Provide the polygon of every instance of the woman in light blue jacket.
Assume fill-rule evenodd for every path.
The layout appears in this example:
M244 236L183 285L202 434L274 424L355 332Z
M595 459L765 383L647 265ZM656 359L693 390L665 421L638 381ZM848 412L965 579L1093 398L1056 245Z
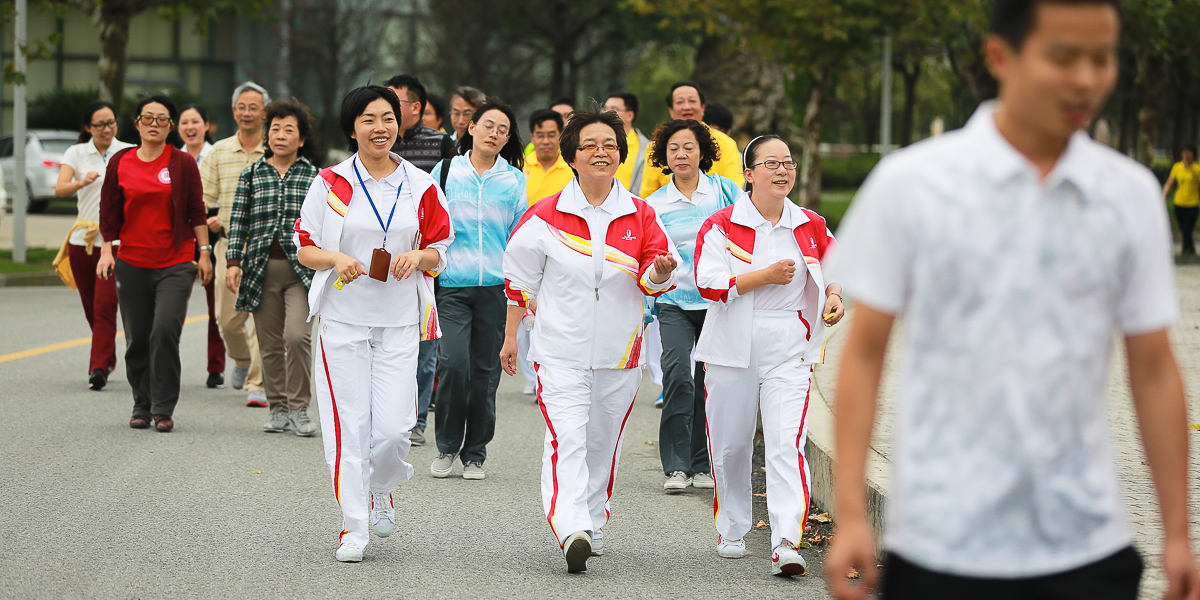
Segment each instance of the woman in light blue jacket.
M500 374L499 354L503 341L507 301L504 291L502 263L507 240L528 207L523 169L523 150L513 110L505 105L489 101L478 109L457 145L460 155L438 164L430 175L443 184L457 236L447 251L448 268L440 276L436 302L443 335L439 347L436 436L439 454L429 469L436 478L449 477L457 459L463 463L463 479L485 479L486 448L495 431L495 396Z
M690 486L703 489L714 488L705 425L704 369L692 361L693 348L703 326L708 303L701 297L696 286L693 263L698 230L708 217L731 204L744 193L735 182L725 177L704 173L719 157L719 147L704 125L694 120L672 120L659 126L653 135L651 164L671 174L670 182L645 199L659 216L683 259L677 288L655 299L662 345L663 398L659 446L667 493L676 493Z

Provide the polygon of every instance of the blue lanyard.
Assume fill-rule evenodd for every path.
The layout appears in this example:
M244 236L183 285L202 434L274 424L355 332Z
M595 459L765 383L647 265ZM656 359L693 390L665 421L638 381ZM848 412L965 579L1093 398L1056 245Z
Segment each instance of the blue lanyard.
M377 209L366 187L363 179L354 162L352 162L352 166L359 181L363 192L366 196L376 216L379 223L383 229L384 234L383 241L384 249L386 249L386 236L398 202L398 198L403 186L403 182L398 186L396 198L390 213L386 225L383 221L380 213Z

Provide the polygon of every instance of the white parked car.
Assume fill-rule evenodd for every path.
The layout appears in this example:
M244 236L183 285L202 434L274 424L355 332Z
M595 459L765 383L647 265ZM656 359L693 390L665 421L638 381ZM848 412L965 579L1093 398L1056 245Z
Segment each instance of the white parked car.
M54 195L54 186L57 181L64 153L67 148L77 142L78 133L64 130L29 130L27 134L26 157L26 180L29 202L27 211L31 213L43 212ZM4 191L6 196L6 206L11 212L11 202L15 195L13 187L14 178L13 137L11 133L0 137L0 170L3 174Z

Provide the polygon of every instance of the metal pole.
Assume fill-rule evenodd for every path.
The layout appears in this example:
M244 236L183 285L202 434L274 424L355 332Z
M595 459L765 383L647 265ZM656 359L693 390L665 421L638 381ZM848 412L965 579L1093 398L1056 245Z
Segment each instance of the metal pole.
M26 59L25 54L27 19L26 0L15 0L14 55L15 72L19 80L14 87L13 136L14 175L13 222L13 262L26 263L26 214L28 203L26 179L26 84L24 80L26 73Z
M880 127L881 133L880 152L885 155L891 148L892 118L892 59L891 36L889 32L884 41L883 56L881 68L882 77L881 88L881 122Z

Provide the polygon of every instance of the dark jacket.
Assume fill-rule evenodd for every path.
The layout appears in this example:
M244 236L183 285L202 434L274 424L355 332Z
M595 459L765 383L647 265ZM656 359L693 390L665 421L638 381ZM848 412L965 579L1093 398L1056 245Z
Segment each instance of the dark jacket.
M207 221L201 181L196 160L190 154L166 144L164 151L171 153L168 166L171 182L171 191L174 210L173 227L175 247L182 247L195 239L194 227L206 225ZM100 232L105 241L115 241L120 239L120 233L124 223L124 210L125 198L119 184L119 164L125 153L138 150L140 145L118 151L109 161L101 193L100 214Z

